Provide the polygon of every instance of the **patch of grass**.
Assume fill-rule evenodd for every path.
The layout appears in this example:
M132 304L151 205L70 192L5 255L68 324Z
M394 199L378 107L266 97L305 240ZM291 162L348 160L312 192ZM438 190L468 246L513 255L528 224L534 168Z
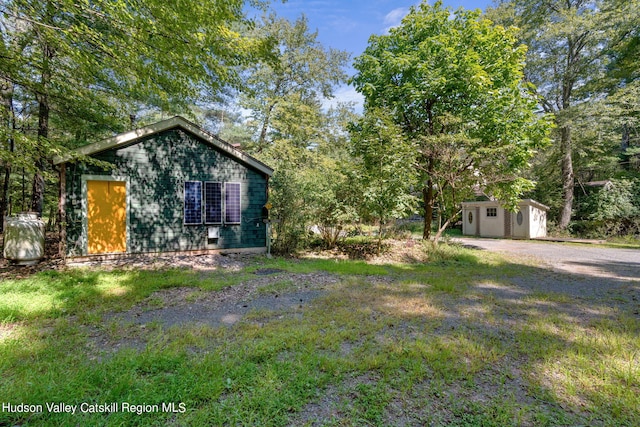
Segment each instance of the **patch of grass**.
M604 244L598 246L608 247L622 249L640 249L640 239L636 238L628 238L630 239L611 240Z
M546 356L533 367L533 375L538 382L552 387L560 400L580 406L593 415L593 422L611 424L616 419L638 420L640 401L638 394L640 390L640 361L639 342L640 330L637 320L627 316L622 316L614 320L602 320L586 328L568 327L557 323L539 322L536 329L547 335L554 334L556 345L546 349Z
M353 398L352 419L359 425L380 425L383 421L385 409L390 399L390 395L384 383L377 382L372 384L364 383L356 385L354 400Z
M205 290L217 290L238 283L247 277L246 273L231 274L227 273L218 273L214 275L200 275L184 269L166 270L116 271L96 271L81 269L72 269L65 271L51 271L41 272L25 279L13 279L0 282L0 323L5 323L38 318L52 318L68 315L82 315L95 308L101 312L128 308L158 290L177 287L198 287ZM158 308L162 305L162 301L157 299L151 304Z
M484 426L555 425L640 425L640 321L629 312L569 296L539 292L519 295L510 278L540 272L536 267L485 252L441 245L429 263L374 265L356 261L261 259L241 272L204 274L181 270L146 272L109 272L73 270L62 273L45 273L0 284L0 311L8 320L0 324L0 395L11 404L59 401L70 404L120 402L140 404L184 403L185 413L132 413L32 414L0 412L0 425L267 425L430 425ZM103 319L101 314L123 311L163 288L182 286L194 288L194 297L253 278L257 268L274 268L293 273L331 272L341 278L310 305L287 312L254 312L229 328L189 324L167 328L158 323L142 326ZM260 292L285 292L295 283L285 278L264 288ZM96 335L105 338L114 347L96 348ZM577 315L587 308L594 313L588 323Z
M241 271L227 272L219 272L217 271L204 274L202 273L198 275L197 279L193 284L204 291L214 291L233 286L248 280L254 277L254 271L246 270Z
M330 259L307 259L265 258L258 261L259 265L253 268L255 270L262 268L272 268L290 272L306 274L321 271L342 275L384 275L388 274L388 269L383 266L369 264L365 261L338 260Z
M295 286L295 284L293 281L285 279L280 281L275 282L262 287L258 289L258 294L271 294L285 291Z
M452 403L451 411L453 416L449 424L452 426L488 426L486 427L518 426L522 425L522 416L516 403L512 401L504 400L499 402L483 403L465 400Z

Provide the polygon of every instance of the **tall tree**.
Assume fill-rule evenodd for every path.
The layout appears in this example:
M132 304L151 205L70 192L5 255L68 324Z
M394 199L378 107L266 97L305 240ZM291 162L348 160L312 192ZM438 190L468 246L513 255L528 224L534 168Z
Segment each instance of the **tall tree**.
M0 195L0 218L4 218L8 210L8 195L13 161L12 157L14 153L15 141L14 143L15 119L15 115L13 107L13 84L6 80L0 80L0 148L0 166L2 166L2 192ZM1 232L4 225L4 220L0 226Z
M246 72L245 91L240 104L251 111L257 128L258 135L256 145L252 150L258 152L264 150L270 139L268 133L278 109L291 107L292 103L298 103L303 109L306 104L313 103L332 96L334 87L346 79L344 69L349 57L348 53L331 48L327 49L317 40L317 32L310 31L306 17L302 16L294 22L271 15L264 17L263 22L255 31L256 35L272 40L276 45L272 61L257 63Z
M610 120L611 128L619 131L620 138L621 164L626 171L633 172L640 175L640 0L612 0L611 8L616 11L614 17L617 23L616 27L620 36L609 45L607 51L611 61L608 67L604 88L608 88L608 96L605 102Z
M417 145L415 141L404 138L402 130L393 120L393 115L384 110L371 108L366 110L365 115L351 126L351 149L355 164L359 171L362 199L360 205L364 211L360 216L379 221L379 248L385 223L394 218L399 218L415 209L417 199L410 193L417 183L417 170L406 165L414 162Z
M547 129L546 121L536 116L536 101L523 82L523 67L526 47L518 45L513 31L495 25L480 16L480 11L471 12L460 9L453 14L438 1L432 6L424 2L410 11L400 26L392 29L388 35L372 36L366 50L354 63L358 73L353 79L356 89L365 96L365 110L382 109L388 111L402 131L402 137L416 145L412 166L420 173L425 217L424 238L429 238L434 207L438 199L444 200L444 190L454 190L453 202L458 203L472 182L482 185L487 192L514 207L520 193L533 185L521 175L535 149L544 142Z
M273 250L288 253L293 251L305 240L306 228L311 222L325 226L327 241L330 245L335 235L331 230L339 230L348 214L338 199L344 188L344 177L334 160L326 154L332 151L331 145L343 143L338 134L345 129L336 123L344 121L335 112L325 110L322 105L323 98L331 98L335 86L347 79L344 70L349 56L346 52L324 47L317 39L317 32L311 31L304 15L293 22L269 14L255 30L256 36L273 40L275 47L272 57L247 69L244 76L244 88L239 104L250 111L249 125L255 132L253 140L244 148L262 158L276 170L270 182L270 200L273 205L270 215L275 221L274 229L276 237Z
M42 212L43 177L48 159L63 148L61 140L73 140L92 128L115 130L125 124L133 106L146 106L172 112L188 112L191 105L206 95L218 93L225 85L238 83L237 66L253 62L252 57L263 54L267 45L241 34L238 29L252 25L243 12L244 0L217 1L213 0L198 1L192 0L170 3L156 0L108 1L79 2L72 0L1 0L0 5L0 23L6 54L0 57L0 78L11 82L25 103L34 104L35 109L26 110L25 122L33 111L37 122L35 133L27 125L25 134L33 141L33 186L32 209Z
M584 136L576 131L576 118L584 118L584 104L592 102L604 96L600 82L604 75L608 61L607 50L627 37L630 27L623 22L636 13L628 3L638 3L634 0L630 2L613 0L503 0L496 8L487 10L488 18L505 25L514 25L519 28L518 39L528 46L525 74L527 79L535 85L540 104L547 113L553 114L556 129L554 137L561 168L561 204L558 224L560 228L566 228L572 217L576 171L575 166L576 143Z

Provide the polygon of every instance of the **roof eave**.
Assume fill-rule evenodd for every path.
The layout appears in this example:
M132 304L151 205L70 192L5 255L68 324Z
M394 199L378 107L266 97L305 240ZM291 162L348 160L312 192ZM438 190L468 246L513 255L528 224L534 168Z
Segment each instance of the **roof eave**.
M174 116L172 118L138 129L127 132L79 148L64 156L56 156L53 160L55 165L68 162L80 156L87 156L118 147L127 145L144 137L159 133L166 130L179 127L197 136L242 162L258 170L266 175L271 176L274 170L258 160L236 149L230 144L211 134L210 134L181 116Z
M550 208L543 204L532 199L523 199L518 202L518 206L532 206L542 210L548 211ZM464 206L488 206L486 205L493 206L502 206L501 202L496 200L497 201L469 201L460 203Z

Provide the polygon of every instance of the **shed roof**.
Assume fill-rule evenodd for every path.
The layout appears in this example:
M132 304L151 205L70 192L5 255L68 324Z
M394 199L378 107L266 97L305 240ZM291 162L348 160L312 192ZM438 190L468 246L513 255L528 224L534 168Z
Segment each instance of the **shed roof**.
M479 207L483 206L494 207L502 206L502 203L499 201L494 201L488 200L490 201L476 201L462 202L462 207ZM532 206L537 208L541 210L548 211L550 208L547 206L532 199L522 199L518 204L518 206Z
M195 124L180 116L175 116L171 118L145 127L126 132L79 148L64 156L54 158L54 164L59 164L69 162L81 156L87 156L102 152L113 148L130 145L141 139L170 129L179 128L193 134L208 143L224 152L233 158L248 165L269 176L273 174L274 170L268 166L251 156L235 148L230 144L216 136L204 130Z

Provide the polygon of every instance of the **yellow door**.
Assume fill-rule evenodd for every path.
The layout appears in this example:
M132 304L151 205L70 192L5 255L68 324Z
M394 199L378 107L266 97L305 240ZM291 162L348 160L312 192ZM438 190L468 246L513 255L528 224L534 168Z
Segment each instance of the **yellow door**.
M88 231L88 253L93 254L122 252L126 252L126 189L125 182L109 181L87 181Z

